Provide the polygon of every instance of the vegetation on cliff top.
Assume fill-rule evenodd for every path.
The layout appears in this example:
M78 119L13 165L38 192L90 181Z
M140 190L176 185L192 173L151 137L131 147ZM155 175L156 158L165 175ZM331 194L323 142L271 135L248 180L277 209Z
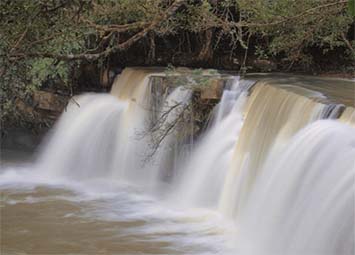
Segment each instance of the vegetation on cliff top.
M159 62L161 52L174 52L174 56L185 53L200 63L207 63L217 55L225 55L243 71L247 70L249 57L263 61L277 60L282 70L292 70L296 67L309 68L313 63L316 54L324 55L333 52L350 62L355 59L355 46L353 28L354 0L278 0L272 1L262 0L84 0L2 0L0 4L0 17L2 21L0 25L0 79L1 121L15 119L18 114L16 104L17 100L27 101L33 92L44 86L55 86L69 95L77 78L79 67L86 63L93 63L98 66L105 66L112 59L133 48L138 49L148 64L168 64L170 59Z

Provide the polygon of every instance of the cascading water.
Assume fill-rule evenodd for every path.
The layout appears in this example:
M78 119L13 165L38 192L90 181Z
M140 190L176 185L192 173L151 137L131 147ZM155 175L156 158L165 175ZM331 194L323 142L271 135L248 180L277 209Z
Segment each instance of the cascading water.
M223 93L221 101L215 108L215 112L209 129L197 145L189 162L181 166L180 172L183 172L181 179L179 180L176 188L178 196L184 198L183 200L179 199L181 203L186 203L198 206L216 207L221 191L226 173L233 153L233 149L238 137L238 135L243 123L244 106L247 99L249 89L253 83L252 81L240 81L239 77L234 79L233 83L230 89L226 89Z
M248 101L246 119L241 131L239 140L235 149L231 167L226 177L226 182L223 189L220 206L225 213L231 216L236 215L238 210L246 201L251 188L256 177L267 156L272 153L276 154L286 146L289 139L298 131L309 123L322 118L325 112L327 112L328 105L317 102L307 97L282 88L277 88L266 84L257 84Z
M336 254L349 255L354 254L354 217L355 199L354 195L355 181L355 133L353 128L334 121L320 120L306 127L293 137L284 151L279 154L277 160L272 157L268 158L255 183L249 199L238 218L238 234L237 239L241 254L264 254L268 255L283 254L297 255L302 254Z
M149 147L149 135L141 135L148 129L149 119L152 110L150 106L151 100L149 89L149 75L153 74L145 70L138 72L133 69L126 69L116 80L112 90L112 95L100 95L90 94L80 96L72 100L68 107L67 112L63 115L55 128L54 134L45 148L38 164L44 175L70 176L77 179L100 178L110 178L137 183L142 185L154 187L165 167L164 160L169 159L169 148L174 143L172 134L167 135L154 156L154 160L159 162L159 166L143 162ZM188 103L192 92L178 87L167 96L160 108L154 110L164 113L175 104L181 104L168 114L165 122L169 123L174 121L181 107Z
M346 107L344 111L340 117L339 120L345 123L350 125L355 126L355 108L353 107Z
M355 116L353 107L328 102L325 95L312 91L312 86L293 86L265 81L256 83L235 78L232 85L225 88L221 101L215 107L212 118L205 131L193 144L187 139L179 141L177 131L165 132L189 103L193 92L178 86L168 93L160 93L158 101L152 94L151 75L164 75L153 69L127 68L116 79L110 94L88 94L76 97L71 102L51 133L32 171L6 169L0 175L0 188L9 198L1 206L7 219L4 228L4 250L11 252L49 253L142 254L210 254L271 255L347 255L354 254L355 236L354 230L355 196ZM162 120L165 124L158 129L165 134L150 161L145 162L145 156L150 153L152 139L145 132L154 129L153 121ZM37 242L35 233L42 233L47 227L46 238L59 227L55 236L62 236L62 240L48 237L48 244L35 245L27 241ZM55 227L34 217L42 211L44 219L55 221ZM28 237L22 228L35 229L41 221L41 231L32 231ZM16 250L13 244L16 240L24 248ZM28 214L35 218L33 225L29 224ZM168 201L157 201L156 194ZM56 246L57 250L47 250ZM89 240L83 245L82 240Z
M117 101L117 99L109 95L92 95L88 94L78 98L68 106L67 112L61 118L54 131L54 135L49 142L38 162L39 168L42 175L56 176L60 176L64 177L69 176L75 179L84 179L98 177L104 177L111 174L111 165L115 155L115 150L119 150L114 140L119 139L117 132L120 128L120 117L127 107L127 104Z
M197 147L191 161L184 166L185 174L178 186L177 197L191 205L216 208L218 204L222 213L234 220L237 232L235 241L239 254L255 255L302 254L312 255L316 254L354 254L354 212L355 172L355 130L337 121L323 121L318 119L331 118L338 115L342 105L323 104L318 99L325 99L322 94L300 88L278 87L260 83L255 85L252 93L244 107L244 93L234 103L234 109L230 112L221 106L229 104L223 101L228 97L228 90L217 107L219 111L215 120ZM346 107L339 121L352 125L354 116L352 107ZM243 121L243 110L246 117ZM228 127L228 120L232 126Z

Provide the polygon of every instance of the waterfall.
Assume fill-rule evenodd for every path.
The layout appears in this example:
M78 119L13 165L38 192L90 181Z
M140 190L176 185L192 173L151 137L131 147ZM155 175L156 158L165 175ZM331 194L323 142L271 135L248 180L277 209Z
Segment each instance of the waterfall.
M248 101L246 112L246 119L241 131L239 140L235 149L232 164L226 177L226 182L223 189L220 206L225 213L231 216L236 214L240 207L244 204L247 199L254 181L268 155L283 150L290 138L298 131L309 123L322 118L327 111L328 105L320 103L307 97L283 88L279 88L265 84L257 84Z
M344 111L340 117L339 120L345 123L350 125L355 126L355 108L350 106L348 107L346 107Z
M237 93L233 90L225 90L221 101L216 107L212 123L193 152L191 161L186 163L181 170L184 174L177 186L174 201L179 201L191 206L216 208L235 222L237 232L235 241L239 254L253 255L304 254L310 255L319 254L354 254L355 198L354 194L355 168L355 130L351 126L354 122L354 108L347 106L338 120L321 120L326 118L334 119L344 106L340 104L327 103L323 94L302 88L283 86L272 86L267 83L259 82L252 89L248 86L241 89L242 93ZM248 89L252 93L248 97Z
M224 91L220 102L215 108L214 116L212 116L212 120L206 133L197 144L195 149L191 157L191 160L181 166L182 177L178 182L175 193L179 195L174 199L185 198L181 202L197 206L216 207L222 190L224 179L232 157L234 145L236 144L238 136L244 120L244 109L250 87L255 82L249 81L240 81L237 76L233 82L231 88Z
M354 216L355 146L355 133L353 128L334 121L320 120L304 128L290 140L286 149L278 155L277 160L271 157L265 163L259 177L255 182L253 191L246 205L241 211L238 221L238 243L242 254L264 254L268 255L283 254L295 255L300 254L340 254L349 255L354 254Z
M141 187L145 191L156 191L170 202L192 208L208 208L228 219L235 228L233 241L240 255L319 255L354 254L354 223L355 137L355 113L353 107L330 101L326 94L313 91L311 86L296 86L285 84L274 84L264 80L256 83L234 77L232 85L225 87L220 102L215 106L211 120L203 134L191 142L193 132L186 132L182 140L180 130L169 129L193 99L193 91L182 86L160 92L158 100L150 82L151 75L165 75L157 69L127 68L116 79L110 94L84 94L73 99L47 139L36 165L39 174L51 178L66 178L84 182L91 179L115 180L129 183ZM150 161L145 160L152 148L152 143L158 142Z
M109 176L112 172L112 163L116 156L116 151L123 150L122 145L115 142L120 139L118 130L121 130L125 123L122 117L129 106L127 103L119 101L111 95L100 95L88 94L78 97L68 105L67 110L60 118L49 138L48 144L45 145L42 154L37 163L39 170L43 175L59 177L68 177L76 179L84 179Z
M178 87L162 100L161 108L153 109L150 104L152 103L149 76L156 74L150 70L127 68L116 79L110 94L86 94L73 98L64 113L52 131L37 163L42 175L85 180L95 178L102 178L126 181L149 187L155 187L166 170L163 160L167 161L174 156L170 148L174 143L174 133L168 134L150 162L145 162L145 158L150 149L150 143L149 134L145 134L149 128L152 111L158 112L158 117L175 104L181 104L168 114L164 125L174 121L181 108L189 102L191 95L191 91ZM159 162L158 167L154 162Z

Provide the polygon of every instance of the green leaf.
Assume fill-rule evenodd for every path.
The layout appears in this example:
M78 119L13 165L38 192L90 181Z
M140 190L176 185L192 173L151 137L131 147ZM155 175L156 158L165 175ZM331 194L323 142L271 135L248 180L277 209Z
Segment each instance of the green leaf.
M349 14L355 17L355 0L348 0L348 10Z

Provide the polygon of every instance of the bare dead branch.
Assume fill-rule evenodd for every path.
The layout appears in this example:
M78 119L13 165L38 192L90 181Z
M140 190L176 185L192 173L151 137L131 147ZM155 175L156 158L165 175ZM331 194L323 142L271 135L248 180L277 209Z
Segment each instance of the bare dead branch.
M182 105L182 102L180 102L176 104L175 105L170 107L167 111L163 112L160 117L159 117L148 131L150 133L154 132L160 129L162 124L165 122L168 116L173 110L177 108L177 107Z
M150 152L147 156L147 160L150 160L156 153L160 147L165 138L175 130L180 122L183 122L184 116L187 110L189 109L190 105L189 104L185 105L183 109L182 108L178 115L173 121L169 123L165 123L165 126L162 127L158 130L163 132L159 134L156 140L153 140L152 146L152 150Z

